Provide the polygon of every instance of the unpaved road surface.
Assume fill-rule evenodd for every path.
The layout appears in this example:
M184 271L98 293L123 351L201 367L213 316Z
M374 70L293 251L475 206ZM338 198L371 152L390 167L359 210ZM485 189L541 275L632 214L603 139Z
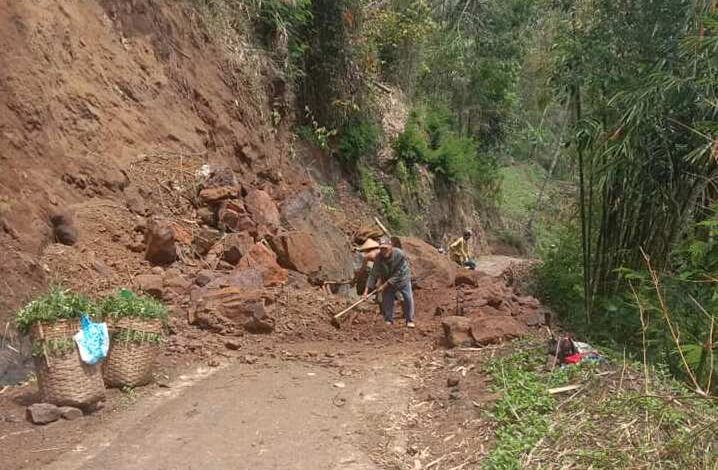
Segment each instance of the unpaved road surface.
M275 359L252 365L234 363L218 369L201 369L181 377L167 389L161 389L152 396L138 401L128 412L107 423L97 434L88 436L73 449L44 468L56 470L84 469L144 470L275 469L333 469L356 470L377 468L367 454L376 437L371 430L381 428L374 417L399 413L408 405L410 382L403 372L412 358L402 351L389 349L379 355L373 353L332 360L330 364Z

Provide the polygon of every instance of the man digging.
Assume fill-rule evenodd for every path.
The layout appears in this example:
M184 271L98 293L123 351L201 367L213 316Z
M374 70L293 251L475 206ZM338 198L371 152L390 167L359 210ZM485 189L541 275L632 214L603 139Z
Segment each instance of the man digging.
M411 281L411 273L408 261L404 252L400 249L393 247L389 238L381 238L379 249L379 253L376 257L363 294L366 298L369 292L374 289L378 281L382 282L378 290L382 292L382 314L387 325L392 325L394 318L394 305L396 294L400 293L403 299L403 312L407 327L414 328L414 305Z

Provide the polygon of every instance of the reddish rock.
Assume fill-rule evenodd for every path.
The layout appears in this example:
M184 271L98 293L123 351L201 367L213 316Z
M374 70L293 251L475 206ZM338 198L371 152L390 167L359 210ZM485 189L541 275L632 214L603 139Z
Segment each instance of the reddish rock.
M284 267L307 275L315 274L321 269L320 254L314 239L312 235L306 232L294 231L277 236L272 239L272 247L277 254L279 264Z
M166 221L158 219L152 219L148 224L145 236L145 247L146 245L145 257L150 263L160 265L165 265L173 263L178 257L175 239L175 231L170 223Z
M197 274L195 278L195 282L198 286L203 287L210 283L215 277L215 272L210 270L202 270Z
M239 263L243 256L250 251L254 244L253 238L246 232L228 234L223 241L223 246L222 259L231 265L235 266Z
M471 325L471 336L478 345L484 345L500 343L500 342L525 336L528 332L528 328L512 317L508 316L502 316L498 317L486 317L475 320Z
M262 190L251 189L245 198L245 205L255 222L273 227L279 227L280 223L280 215L276 204L269 194Z
M489 305L486 305L478 309L481 317L494 317L507 316L511 316L511 312L504 309L498 309L493 307Z
M164 290L164 283L162 275L152 274L142 274L144 275L139 275L134 278L134 283L137 289L147 294L159 299L162 298Z
M215 226L217 222L216 213L211 209L207 207L202 207L198 209L196 213L197 217L201 223L207 226Z
M212 247L222 239L222 232L216 229L208 227L202 227L193 240L192 245L195 251L202 256L206 255L212 248Z
M170 292L170 291L176 294L181 294L189 290L192 284L184 276L180 274L171 273L165 276L163 280L163 284L165 289L165 293Z
M415 238L405 237L401 237L401 242L402 248L408 257L411 265L413 284L417 289L435 289L449 287L453 286L455 282L456 270L455 264L446 256L441 254L432 246L427 243Z
M456 287L463 286L477 287L481 284L481 280L487 276L485 274L478 271L459 268L456 273L455 284Z
M235 232L245 229L247 216L245 208L242 202L238 200L227 200L222 203L217 213L218 224L220 229Z
M211 187L202 189L199 194L199 197L202 202L206 204L212 204L225 199L233 198L238 196L238 188L235 186L218 186L216 187Z
M261 291L232 287L208 291L201 297L202 307L205 311L215 312L235 325L240 326L252 333L264 334L273 332L275 323L270 315Z
M526 296L524 297L518 297L517 302L523 307L525 307L531 309L538 309L540 306L540 302L535 298L531 296Z
M69 211L63 211L61 212L57 212L51 215L50 219L53 229L53 234L56 242L70 246L75 244L78 240L78 233L72 215Z
M261 275L264 285L268 287L281 285L287 281L287 271L280 266L277 262L275 254L262 243L256 243L242 258L237 267L238 272L246 270L257 270Z
M516 319L527 326L532 327L540 326L546 324L546 315L542 312L535 312L529 313L519 314Z
M473 343L473 339L471 335L472 323L469 318L458 316L450 316L442 319L442 325L447 342L451 347L466 346L471 346Z
M192 234L187 230L178 224L173 222L171 226L173 233L174 238L176 242L182 245L190 245L193 239Z

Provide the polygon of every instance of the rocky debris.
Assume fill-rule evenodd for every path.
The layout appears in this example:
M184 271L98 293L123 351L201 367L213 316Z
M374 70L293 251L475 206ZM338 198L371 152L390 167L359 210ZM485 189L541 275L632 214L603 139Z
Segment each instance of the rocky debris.
M447 256L440 254L436 248L421 240L409 237L402 237L401 240L402 249L408 256L412 270L413 286L419 289L434 289L450 287L454 285L456 274L456 266Z
M179 271L175 270L168 270L165 274L163 281L165 296L170 292L176 295L183 294L187 292L191 286L191 282L182 275Z
M235 351L241 349L241 344L238 340L230 339L226 340L224 344L227 349Z
M51 214L50 221L52 226L54 239L59 243L70 246L78 242L78 232L74 222L74 219L68 211Z
M254 270L260 274L263 282L264 286L268 287L281 285L287 281L287 271L278 264L274 253L262 243L258 243L253 245L247 253L241 259L237 267L238 272Z
M251 313L251 315L243 325L244 329L251 333L260 334L268 334L273 332L275 328L275 320L267 314L267 312L263 302L261 304L257 304Z
M56 421L62 417L61 409L52 404L46 403L35 403L27 408L26 413L27 419L34 424L42 425L51 423Z
M250 354L246 354L242 359L242 362L246 364L253 364L257 363L259 358L256 356Z
M172 263L177 260L178 256L175 235L175 231L171 223L165 220L157 219L151 219L147 226L145 237L145 244L146 246L145 257L150 263L158 265L167 265Z
M213 210L208 207L199 207L196 212L197 218L200 222L206 226L210 226L211 227L216 225L217 221L216 214Z
M536 311L538 312L519 314L521 315L515 316L517 320L522 323L529 327L534 327L544 325L546 324L546 316L544 312Z
M444 331L445 337L450 347L469 346L473 345L474 340L471 334L472 327L472 323L469 318L458 316L450 316L443 319L441 323Z
M478 287L486 276L484 273L478 271L459 268L456 273L455 284L456 287L465 286L474 287Z
M245 254L249 253L254 243L253 238L246 232L228 234L223 241L222 260L234 266L238 264Z
M222 232L214 228L204 226L200 229L195 236L192 242L192 245L195 251L201 256L207 255L214 246L221 240L223 235Z
M526 296L522 297L517 297L517 301L520 306L525 307L533 309L538 309L540 306L540 302L535 298L531 296Z
M485 318L480 318L474 321L471 326L471 336L477 345L482 346L499 343L503 341L518 338L524 336L529 332L527 327L512 317L489 317Z
M459 386L460 382L460 376L455 374L451 374L447 379L447 387L455 387Z
M253 189L249 191L244 200L247 211L251 214L253 219L259 224L261 224L276 228L280 226L280 214L276 204L269 194L263 190Z
M83 417L83 411L77 408L68 406L59 407L59 411L63 419L71 421Z
M307 275L316 274L321 268L320 255L319 250L313 236L309 233L300 231L294 231L281 234L272 239L271 245L278 257L278 262L283 267Z
M217 226L222 230L230 232L251 231L255 231L256 225L247 213L244 204L238 200L226 200L221 203L217 212Z
M195 276L195 282L198 286L203 287L210 283L215 277L215 272L210 270L202 270Z
M219 186L215 187L203 188L199 193L199 199L206 204L213 204L225 199L233 198L238 196L238 188L234 186Z
M140 216L144 216L147 215L147 208L145 203L145 199L140 192L137 186L131 184L124 189L125 203L128 209L133 213Z
M162 274L144 274L134 277L134 283L137 289L149 295L158 299L162 299L164 290L164 280Z

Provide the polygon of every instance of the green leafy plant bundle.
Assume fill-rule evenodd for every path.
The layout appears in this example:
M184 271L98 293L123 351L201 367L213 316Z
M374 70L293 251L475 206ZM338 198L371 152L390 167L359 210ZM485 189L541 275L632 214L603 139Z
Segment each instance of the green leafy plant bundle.
M102 298L98 305L101 316L105 319L133 318L151 320L161 320L164 324L167 320L168 312L166 306L160 302L152 298L143 296L139 296L128 290L123 289L113 295Z
M96 310L95 306L87 297L70 291L57 286L53 286L44 294L32 301L16 313L15 319L15 323L18 329L21 333L26 334L34 323L39 322L46 322L51 323L65 319L77 319L84 313L91 315L95 314Z

